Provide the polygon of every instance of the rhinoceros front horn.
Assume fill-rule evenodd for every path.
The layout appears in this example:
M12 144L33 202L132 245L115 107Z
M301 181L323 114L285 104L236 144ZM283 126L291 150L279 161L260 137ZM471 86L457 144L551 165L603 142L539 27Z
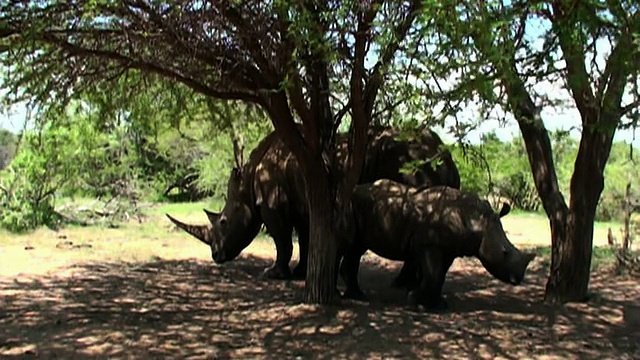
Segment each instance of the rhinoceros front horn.
M210 246L211 244L207 235L207 232L211 230L209 230L208 226L204 225L194 225L186 224L174 218L170 214L165 214L175 225L185 231L199 240L204 243Z

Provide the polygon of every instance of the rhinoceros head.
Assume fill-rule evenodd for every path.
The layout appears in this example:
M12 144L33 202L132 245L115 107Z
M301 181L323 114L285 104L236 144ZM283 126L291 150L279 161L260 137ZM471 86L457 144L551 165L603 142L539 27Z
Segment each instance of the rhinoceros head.
M485 227L483 232L483 236L479 251L478 257L485 268L494 277L504 282L514 285L518 285L523 281L526 270L530 262L535 258L535 254L531 253L524 253L520 251L510 242L505 233L499 218L509 213L510 209L509 204L504 204L502 209L499 215L492 212L485 217Z
M261 226L261 220L255 209L251 188L251 184L244 180L241 172L238 168L234 168L228 181L227 192L227 198L223 209L220 214L213 214L210 220L214 226L218 228L218 233L214 240L215 244L212 245L212 255L215 261L220 263L234 259L254 240Z
M234 168L228 181L227 200L221 213L217 213L204 209L210 223L209 225L191 225L185 224L168 215L169 219L179 227L206 244L210 246L213 261L217 263L223 263L235 259L252 241L259 231L261 223L253 208L250 193L244 186L243 180L240 171Z

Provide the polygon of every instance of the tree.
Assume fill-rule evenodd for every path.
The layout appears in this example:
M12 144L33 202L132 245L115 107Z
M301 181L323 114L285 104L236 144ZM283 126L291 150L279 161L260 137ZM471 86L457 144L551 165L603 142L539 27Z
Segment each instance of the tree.
M26 94L41 102L64 99L70 94L119 77L130 68L180 82L211 98L246 101L261 106L269 116L276 131L300 163L307 190L310 219L310 257L305 289L305 301L326 303L335 298L335 273L339 228L346 202L356 184L364 161L367 131L387 69L423 5L422 1L414 0L400 3L391 1L223 1L207 2L197 1L171 2L135 0L115 1L94 1L46 2L9 1L0 6L0 49L4 63L12 69L8 82L15 94ZM335 134L346 113L350 113L351 136L348 164L343 177L334 164ZM378 59L371 68L366 66L365 58L369 55Z
M429 55L421 58L421 76L430 75L438 79L460 76L455 85L434 95L434 101L445 99L453 112L471 100L480 100L484 117L497 108L508 110L518 123L525 145L536 188L549 219L552 237L552 259L545 297L548 302L578 301L587 299L591 260L594 216L604 184L603 172L611 149L613 137L617 128L635 126L638 118L640 99L638 88L640 15L639 3L632 1L534 1L516 0L512 1L440 1L438 13L427 19L422 19L422 36L415 38L414 46ZM582 134L570 186L570 197L568 205L558 184L550 138L542 119L542 111L547 106L559 106L559 99L538 96L537 86L555 83L563 83L580 115ZM607 44L611 48L603 62Z

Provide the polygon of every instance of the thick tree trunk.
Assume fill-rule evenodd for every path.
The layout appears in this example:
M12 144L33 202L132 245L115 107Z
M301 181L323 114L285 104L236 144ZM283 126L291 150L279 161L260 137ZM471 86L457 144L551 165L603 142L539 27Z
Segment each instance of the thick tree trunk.
M308 203L309 225L309 238L308 261L304 297L304 302L310 303L325 304L331 303L339 299L336 289L337 260L339 225L337 214L341 214L337 197L337 183L340 179L330 173L328 167L328 159L322 155L330 152L330 143L324 134L330 117L330 108L317 105L313 108L319 113L308 111L307 116L318 115L308 119L303 125L305 135L304 139L296 128L285 93L270 94L265 107L269 112L275 128L298 161L305 183L305 187ZM319 123L326 127L318 127Z
M566 216L551 220L552 248L552 260L550 272L545 291L545 301L552 303L563 303L571 301L585 301L587 298L590 275L591 256L592 252L593 222L594 217L582 217L572 211Z
M552 227L552 263L545 293L545 301L555 303L563 303L571 301L585 301L588 297L593 240L593 229L597 205L604 186L603 171L609 154L613 136L613 132L598 131L587 128L583 133L571 183L571 196L569 210L563 218L557 219L557 227ZM566 230L560 232L561 227Z
M310 233L309 238L308 264L304 296L304 301L308 303L328 304L340 300L336 288L338 245L338 223L336 216L338 206L335 189L328 174L320 169L316 169L307 179L307 192L309 208Z

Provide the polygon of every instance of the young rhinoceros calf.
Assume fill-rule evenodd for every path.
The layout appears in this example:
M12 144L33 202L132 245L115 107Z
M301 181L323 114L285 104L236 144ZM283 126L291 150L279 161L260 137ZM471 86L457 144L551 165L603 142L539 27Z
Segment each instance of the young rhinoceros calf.
M448 307L441 294L446 274L455 258L466 256L476 256L487 270L497 279L513 285L521 284L528 265L535 255L520 252L507 238L499 218L511 210L506 204L499 215L495 213L487 201L480 199L476 194L466 193L454 188L443 186L424 188L412 187L386 179L357 186L352 197L353 213L356 229L354 241L349 245L342 262L340 273L347 286L345 297L364 298L358 283L358 272L360 259L367 249L384 258L405 262L418 268L418 287L409 293L409 300L423 304L429 310L443 309Z

